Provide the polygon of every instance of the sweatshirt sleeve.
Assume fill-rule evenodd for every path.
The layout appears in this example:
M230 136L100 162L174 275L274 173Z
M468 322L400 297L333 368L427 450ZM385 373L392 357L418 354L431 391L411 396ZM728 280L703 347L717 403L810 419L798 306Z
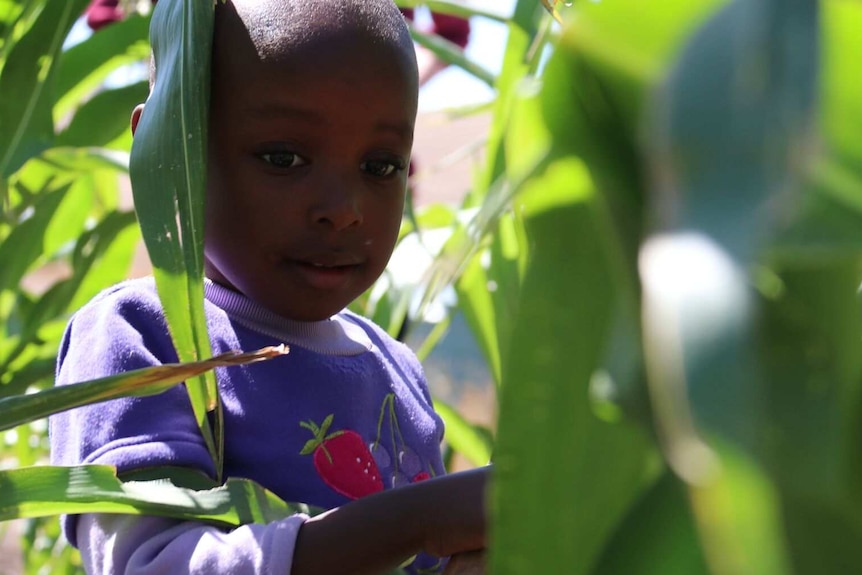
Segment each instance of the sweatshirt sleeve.
M300 513L266 525L253 524L226 531L201 523L149 516L94 514L81 515L77 525L77 537L86 573L92 575L289 575L297 535L307 516Z
M161 394L147 397L128 397L84 406L54 415L49 420L52 465L102 464L115 466L119 474L138 469L168 465L196 469L212 477L216 472L201 435L184 387L176 386ZM155 290L137 284L107 293L79 311L70 322L59 352L56 385L67 385L177 361ZM75 545L75 514L62 518L63 530L71 544Z

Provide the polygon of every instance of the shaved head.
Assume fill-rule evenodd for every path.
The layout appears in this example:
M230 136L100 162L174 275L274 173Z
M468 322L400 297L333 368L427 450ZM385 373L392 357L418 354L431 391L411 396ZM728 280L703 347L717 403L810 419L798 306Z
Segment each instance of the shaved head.
M261 61L277 62L289 57L296 48L325 42L332 35L349 31L370 38L373 42L397 47L410 67L416 68L416 59L412 39L402 14L392 0L228 0L216 2L213 54L242 48L237 45L237 32L241 37L239 44L250 44ZM149 80L151 90L156 77L156 63L151 53L149 65Z
M278 61L284 58L289 58L294 49L324 42L334 34L350 33L383 44L399 47L404 54L415 60L412 40L402 14L392 0L229 0L224 4L219 4L216 9L216 39L223 28L239 24L256 50L259 58L264 61Z

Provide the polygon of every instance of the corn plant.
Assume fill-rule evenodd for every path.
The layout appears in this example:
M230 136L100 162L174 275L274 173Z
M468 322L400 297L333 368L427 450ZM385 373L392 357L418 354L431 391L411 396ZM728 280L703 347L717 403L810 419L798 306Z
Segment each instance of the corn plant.
M851 0L678 0L648 5L636 0L573 3L519 0L512 15L480 14L505 21L510 31L499 75L477 68L450 47L416 32L416 40L491 84L496 92L483 163L460 209L414 213L404 233L418 233L416 225L450 227L450 236L423 286L427 297L452 283L500 391L493 488L491 573L801 575L862 570L860 339L860 88L853 80L862 7ZM63 39L81 2L0 2L0 168L7 228L0 248L0 312L8 314L0 351L13 356L0 371L9 396L49 385L54 336L67 313L110 278L92 276L61 286L49 305L19 285L22 277L45 262L70 256L73 270L97 269L118 240L93 249L101 211L78 220L80 230L57 237L49 227L63 208L64 195L102 183L92 170L114 156L91 147L106 145L63 136L87 108L78 104L100 81L64 61L72 61ZM202 360L206 334L194 329L200 299L200 187L147 182L148 142L137 149L137 195L154 184L172 194L170 206L179 205L180 228L170 228L171 251L151 255L162 286L176 286L171 329L184 360ZM160 50L189 70L207 73L210 3L160 2L158 10L203 25L154 31L167 41ZM165 509L153 505L172 500L166 491L136 491L114 477L109 467L75 469L75 484L105 495L97 504L118 511L184 515L182 506ZM72 477L55 468L15 469L1 475L0 519L21 516ZM282 514L293 510L245 484L216 487L217 497L185 492L200 499L205 518L226 525L266 520L273 515L240 516L231 511L232 501L257 501L254 507ZM447 411L451 438L481 463L491 448L481 432ZM12 399L9 426L67 405L44 394ZM149 211L144 200L137 201L143 234L152 243L178 213ZM188 385L200 415L219 408L209 382ZM54 500L47 514L94 510L73 497ZM197 111L205 110L205 89L188 101L157 96ZM398 300L375 303L382 319L406 309ZM180 151L194 172L202 169L201 149ZM190 134L203 135L205 114L188 115ZM137 393L129 382L93 382L121 393ZM460 4L428 2L435 10L473 14ZM219 427L207 431L214 457L219 453ZM177 77L175 82L205 85L205 77ZM168 469L176 484L201 488Z

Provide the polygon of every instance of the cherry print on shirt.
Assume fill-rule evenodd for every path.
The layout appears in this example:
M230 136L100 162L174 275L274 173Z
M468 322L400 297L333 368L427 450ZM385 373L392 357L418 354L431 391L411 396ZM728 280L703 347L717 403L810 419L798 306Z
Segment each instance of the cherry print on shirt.
M307 441L300 453L304 455L313 454L313 461L318 474L327 485L337 492L351 499L357 499L383 490L383 482L376 462L359 434L350 430L340 430L327 435L332 423L334 415L330 413L319 427L314 421L301 422L300 426L311 431L315 437Z
M373 455L380 468L386 469L392 466L391 481L391 486L396 487L428 479L434 476L432 467L428 466L430 473L424 469L424 465L418 454L407 445L402 434L395 407L396 397L394 393L388 393L383 400L378 420L376 440L369 446L369 450ZM396 455L393 458L383 445L385 438ZM388 438L384 437L384 422L388 419Z

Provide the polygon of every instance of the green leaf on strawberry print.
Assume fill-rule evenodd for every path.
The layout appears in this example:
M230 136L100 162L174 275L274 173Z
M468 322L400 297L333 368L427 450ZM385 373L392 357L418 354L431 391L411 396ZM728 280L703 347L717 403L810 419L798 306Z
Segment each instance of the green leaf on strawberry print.
M335 414L329 414L324 420L320 428L320 437L325 438L328 431L332 423Z
M316 448L320 445L320 441L315 438L308 440L300 452L300 455L309 455L313 453Z
M330 414L324 419L323 424L319 426L312 420L300 422L300 426L311 431L315 438L308 440L300 452L301 455L308 455L313 453L319 448L324 454L331 464L333 459L323 443L344 434L343 430L336 431L331 434L327 435L329 429L334 418L334 414Z

